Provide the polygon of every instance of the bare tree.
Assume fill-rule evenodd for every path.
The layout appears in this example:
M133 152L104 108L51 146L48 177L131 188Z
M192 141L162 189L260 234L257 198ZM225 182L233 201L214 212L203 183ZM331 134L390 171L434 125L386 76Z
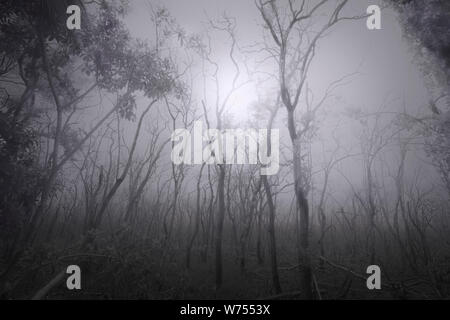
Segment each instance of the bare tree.
M293 168L293 174L297 204L300 216L299 243L299 255L301 288L304 292L303 297L310 300L313 296L311 264L309 250L309 208L304 181L304 174L302 168L302 136L307 128L299 130L295 118L295 112L300 100L311 63L314 57L318 40L332 27L340 21L350 19L355 19L359 17L342 17L341 13L348 0L339 1L336 7L330 10L325 21L317 31L309 35L306 30L314 19L321 20L314 17L320 9L324 9L331 1L323 0L309 6L304 0L299 6L291 0L288 1L288 11L284 17L276 1L272 0L266 1L259 0L256 4L266 27L269 31L276 48L272 52L277 64L281 99L286 109L288 118L288 128L292 146Z
M228 53L228 56L234 68L233 77L230 88L223 92L219 78L219 72L221 68L218 62L212 57L211 44L209 46L197 41L194 45L203 60L212 67L212 78L215 86L214 90L215 96L212 106L215 118L216 127L219 132L223 131L224 114L230 99L235 92L245 84L246 82L238 83L241 74L241 70L236 58L237 45L235 33L236 33L236 23L233 19L224 14L223 18L218 21L209 20L210 29L216 32L225 33L229 38L231 42ZM226 210L225 197L225 186L226 168L224 163L224 159L218 159L215 155L211 155L217 160L216 164L218 178L217 185L217 214L215 234L215 253L216 289L220 289L223 281L222 258L223 227ZM210 121L208 117L207 101L206 96L202 101L204 114L208 129L210 128ZM219 138L219 148L223 151L222 142ZM205 71L203 71L203 76L206 76ZM209 39L209 34L206 35Z

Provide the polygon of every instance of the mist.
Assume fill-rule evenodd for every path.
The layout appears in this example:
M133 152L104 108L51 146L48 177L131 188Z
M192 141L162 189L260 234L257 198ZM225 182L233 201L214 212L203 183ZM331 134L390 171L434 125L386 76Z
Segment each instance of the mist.
M449 254L450 250L449 97L447 58L437 49L449 43L437 37L431 47L411 25L424 13L412 4L396 4L390 1L349 0L303 1L205 1L76 1L81 8L81 28L72 30L66 28L66 2L35 0L1 4L0 32L1 186L0 298L7 299L409 299L448 298L450 293ZM82 269L83 289L68 290L63 280L68 265ZM367 25L369 5L381 7L381 28L370 30ZM381 287L369 284L368 266L377 266L382 274ZM426 9L446 17L432 0Z

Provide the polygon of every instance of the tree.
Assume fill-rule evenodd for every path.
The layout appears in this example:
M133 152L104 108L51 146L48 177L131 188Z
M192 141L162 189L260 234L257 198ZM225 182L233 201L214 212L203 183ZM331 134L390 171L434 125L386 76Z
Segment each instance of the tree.
M236 56L238 49L236 37L236 21L224 14L221 20L215 21L209 20L209 29L206 36L210 41L210 32L224 33L228 37L230 41L227 58L229 58L233 67L233 77L231 81L229 89L224 90L220 78L219 72L224 68L214 59L210 42L207 46L201 39L195 37L191 38L191 47L196 50L202 60L203 71L203 78L207 77L205 65L211 66L212 70L213 92L214 92L211 104L213 113L215 120L217 132L221 132L224 128L225 112L229 104L231 96L247 82L238 83L241 75L241 68L237 60ZM215 278L216 289L221 289L223 279L222 260L223 229L226 210L225 195L225 188L226 166L224 162L224 158L220 159L215 155L211 154L214 159L216 166L218 178L217 185L217 215L215 233ZM210 120L208 116L208 103L207 96L203 98L202 103L204 114L208 129L210 129ZM224 150L221 139L219 139L219 149ZM215 137L210 137L209 143L213 143Z
M399 14L399 19L404 31L405 36L409 39L418 57L418 61L427 82L427 86L431 97L428 107L431 111L433 116L431 121L421 122L426 125L426 132L429 136L425 149L438 170L447 189L450 194L450 143L450 135L448 130L450 122L450 37L448 31L450 27L450 5L449 1L432 0L428 1L408 0L397 2L386 0Z
M305 84L310 66L315 54L317 43L327 31L341 20L356 19L360 17L344 17L340 15L348 0L339 1L335 8L329 9L325 6L331 1L323 0L313 4L302 1L299 7L293 0L287 0L288 8L286 13L280 8L279 1L271 0L265 1L259 0L256 5L275 45L272 56L276 60L278 71L278 77L281 99L287 112L289 134L292 146L293 174L296 202L300 217L299 222L299 254L300 284L304 299L309 299L313 298L312 283L312 273L309 249L309 208L304 180L305 176L302 167L302 137L308 130L309 120L303 129L299 129L295 115ZM318 11L326 7L328 11L326 20L322 21L318 17ZM309 26L317 20L321 25L318 30L312 30Z
M276 210L275 205L274 198L272 194L271 187L267 175L261 175L261 179L263 184L267 200L268 207L269 213L269 220L268 227L269 239L270 261L272 276L272 281L275 293L280 294L282 290L281 287L279 277L277 257L277 251L275 229L275 224ZM268 135L270 138L273 123L279 110L280 100L280 96L278 96L275 105L272 109L268 108L270 113L269 120L267 126L268 131ZM267 150L268 154L271 154L271 139L267 139Z
M14 123L21 121L26 128L37 128L38 124L44 122L46 131L39 130L40 138L51 141L43 152L41 167L44 169L38 190L30 200L32 207L21 230L20 249L12 257L4 274L5 278L21 254L32 241L48 204L48 200L54 190L55 182L65 167L82 148L94 133L114 114L130 120L134 120L136 109L136 94L141 93L152 101L146 111L164 94L172 92L176 82L173 76L173 66L170 60L160 56L146 45L132 39L121 20L125 7L117 4L95 3L89 4L92 14L87 17L88 24L84 25L82 29L72 33L65 26L65 19L60 19L60 3L34 0L3 3L2 20L7 21L0 25L1 44L0 51L3 63L2 76L7 81L12 78L24 88L11 111ZM86 109L82 105L101 100L103 95L116 98L111 108L96 121L89 123L89 128L74 125L72 119ZM106 200L96 218L94 226L99 222L108 202ZM56 5L55 20L52 11L52 3ZM137 127L136 140L141 127ZM97 97L91 95L98 93Z

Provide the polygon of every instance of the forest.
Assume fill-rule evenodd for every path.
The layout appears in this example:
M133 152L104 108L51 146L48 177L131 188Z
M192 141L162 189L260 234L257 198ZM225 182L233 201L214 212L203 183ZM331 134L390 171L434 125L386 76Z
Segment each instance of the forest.
M450 2L441 0L229 0L162 0L1 0L0 5L0 299L266 299L270 300L389 299L450 299ZM81 270L81 288L68 288L68 269ZM370 287L367 282L374 265L379 268L380 286ZM379 19L379 27L369 28L373 18Z

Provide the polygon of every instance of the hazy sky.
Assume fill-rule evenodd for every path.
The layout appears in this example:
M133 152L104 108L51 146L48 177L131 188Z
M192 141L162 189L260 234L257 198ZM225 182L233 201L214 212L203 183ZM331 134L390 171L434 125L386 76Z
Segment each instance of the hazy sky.
M348 105L364 103L366 108L379 104L389 92L402 93L407 98L411 97L413 102L420 104L420 100L425 94L423 82L416 66L413 62L407 43L402 37L400 27L395 18L395 14L389 10L384 10L382 14L382 30L367 30L365 19L357 21L344 22L335 27L329 35L319 43L316 58L311 69L309 81L312 88L316 88L317 94L331 82L351 72L357 71L361 73L356 80L357 84L352 84L343 89L341 93ZM132 0L129 15L126 20L133 35L140 38L150 38L154 35L147 2L151 3L155 7L162 4L166 7L181 26L189 33L201 33L208 18L218 18L224 12L231 16L236 18L238 40L241 46L249 45L261 40L262 31L261 18L252 0L230 0L226 1L212 0L168 0L162 1ZM365 13L366 8L371 4L380 4L380 1L356 0L350 0L345 12L350 15ZM252 89L247 86L243 92L238 92L241 113L244 106L253 100ZM221 45L220 41L211 45L217 47ZM226 78L226 71L221 73Z
M321 118L321 128L313 148L313 155L316 164L328 157L323 152L323 144L328 150L333 150L332 129L339 123L339 136L346 146L347 150L357 151L360 146L361 127L342 115L348 108L358 108L366 112L378 111L382 103L387 101L386 111L401 110L405 105L409 113L414 114L419 110L423 110L428 98L422 75L414 61L414 57L407 42L402 36L402 31L393 11L387 9L382 12L382 30L367 30L365 19L340 23L317 45L316 56L309 73L308 84L316 97L320 98L328 84L349 73L358 72L351 82L335 91L337 98L330 99L325 106L326 115ZM180 25L189 33L201 33L204 29L208 17L213 19L218 18L225 12L236 19L237 27L237 39L241 47L248 46L262 40L262 22L253 0L229 0L225 1L213 0L175 0L155 1L149 0L153 7L163 4ZM133 36L143 39L151 39L153 35L153 27L150 17L148 0L133 0L126 21ZM253 83L246 86L235 95L228 109L237 121L243 122L251 116L249 105L257 100L258 95L273 90L276 86L257 86ZM381 5L381 1L371 0L350 0L343 14L350 15L364 14L368 6L372 4ZM349 175L357 178L363 175L363 168L359 159L352 159L343 169ZM218 58L225 57L228 49L223 38L212 38L212 45ZM231 80L233 70L228 60L221 70L221 79ZM283 109L275 126L283 130L285 135L282 140L287 141L284 118L285 114ZM419 149L416 160L409 161L413 171L417 170L415 163L424 157ZM398 156L395 149L387 158L394 159ZM338 187L342 189L342 180L338 179Z

